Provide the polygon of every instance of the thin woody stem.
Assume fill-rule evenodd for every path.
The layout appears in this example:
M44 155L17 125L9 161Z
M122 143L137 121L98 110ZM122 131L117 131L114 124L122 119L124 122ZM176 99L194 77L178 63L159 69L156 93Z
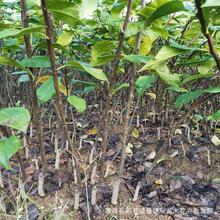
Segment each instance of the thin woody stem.
M37 91L35 78L34 80L33 77L29 75L29 81L30 79L32 97L33 113L33 120L37 130L37 134L40 151L41 158L42 162L42 172L44 173L46 168L46 164L45 151L43 143L43 133L41 119L41 112L40 108L38 104ZM20 0L21 6L21 11L22 23L24 28L28 28L29 26L29 20L26 2L26 0ZM30 36L31 35L27 34L23 36L25 37L24 38L26 49L27 58L28 57L32 57L32 48L30 40ZM34 74L35 70L32 68L30 69L34 76Z
M52 70L53 74L55 93L56 91L56 103L58 114L59 120L60 118L60 123L62 127L65 137L69 144L71 151L72 155L74 158L75 162L75 166L76 172L78 176L77 179L80 180L80 172L79 174L77 163L78 165L78 160L76 155L80 155L79 154L77 150L74 146L70 136L66 122L65 111L64 113L64 108L61 97L61 93L59 89L58 75L58 71L56 66L55 57L55 52L52 44L54 36L53 35L53 30L52 21L48 12L46 2L45 0L41 0L41 5L45 23L46 27L47 43L49 56Z
M120 61L122 48L125 37L125 33L127 29L131 12L132 2L132 0L128 0L127 9L127 10L122 30L120 33L117 50L116 49L115 57L112 63L112 69L110 77L108 90L108 94L104 111L103 110L102 118L104 121L104 125L103 129L104 131L103 135L102 152L102 157L100 163L102 168L102 175L104 172L104 166L102 166L103 163L105 159L105 157L107 150L107 145L109 133L110 123L110 118L111 118L109 113L110 107L111 102L113 97L113 87L116 77L117 73L117 69Z
M199 20L201 25L201 29L203 34L206 38L208 43L210 53L213 57L216 63L218 69L220 72L220 59L214 48L213 43L213 42L212 38L207 29L206 21L205 20L201 6L201 0L195 0L195 4L197 9L197 16Z

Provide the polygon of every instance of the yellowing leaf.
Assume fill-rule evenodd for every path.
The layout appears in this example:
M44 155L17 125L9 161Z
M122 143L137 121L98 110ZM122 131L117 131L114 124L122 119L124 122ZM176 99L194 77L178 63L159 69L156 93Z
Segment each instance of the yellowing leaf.
M156 100L156 94L154 93L149 92L149 93L146 94L148 95L154 100Z
M139 132L135 127L132 132L132 136L135 138L139 138L140 137Z
M39 84L37 83L42 83L46 82L49 78L51 76L47 75L42 76L38 77L36 83Z
M136 43L135 38L136 37L130 37L128 40L128 44L133 47L135 47L135 41Z
M73 36L74 35L70 32L64 32L58 37L57 41L58 45L59 43L60 45L65 47L66 46L70 44L72 40Z
M161 186L163 183L162 179L159 179L155 181L155 184L159 186Z
M97 133L97 128L92 128L87 131L87 135L96 135Z
M141 39L140 51L140 55L147 55L150 51L152 47L152 42L153 42L150 36L147 35L145 36ZM136 42L136 38L134 37L130 37L128 41L128 44L133 47L135 47Z
M60 82L59 84L59 88L60 92L62 92L66 97L67 95L67 89L64 84Z
M140 51L140 55L147 55L150 51L152 47L152 41L150 37L148 36L144 36L146 37L142 38L141 42Z

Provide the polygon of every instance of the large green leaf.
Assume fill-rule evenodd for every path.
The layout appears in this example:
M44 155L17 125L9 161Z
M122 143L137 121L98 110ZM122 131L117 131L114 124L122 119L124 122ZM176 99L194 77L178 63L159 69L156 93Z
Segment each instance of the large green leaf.
M51 65L49 57L45 56L34 56L30 58L24 58L23 60L19 61L19 65L20 63L22 66L35 68L39 67L46 68L51 67Z
M91 62L92 66L96 66L105 64L112 60L114 58L112 53L114 48L116 47L115 44L115 42L107 40L102 40L104 41L98 41L92 48L91 56L92 56Z
M130 37L137 34L139 32L140 32L141 29L143 25L143 22L136 21L138 22L129 22L128 25L125 36L128 37Z
M211 88L203 89L204 90L191 91L183 94L178 97L175 103L176 106L179 107L180 107L185 104L189 103L199 97L205 93L220 93L220 87L209 87Z
M85 71L95 78L106 82L108 83L108 80L104 72L100 69L94 68L89 65L89 64L78 61L72 61L70 62L65 65L60 68L62 68L66 66L77 68L77 69Z
M60 45L66 47L64 46L68 46L71 42L73 37L73 33L69 32L64 32L58 37L57 41L58 45L59 43Z
M75 1L72 2L64 0L55 1L53 0L47 0L47 3L48 9L53 15L56 21L57 19L58 23L60 20L72 26L73 26L77 25L80 21L79 19L79 15L80 5Z
M145 22L145 27L150 26L153 21L155 21L155 20L170 14L177 12L186 10L183 4L183 1L177 0L173 0L161 5L161 6L156 9L148 18Z
M11 107L9 108L5 108L0 110L0 125L2 125L10 127L18 130L24 132L26 132L28 126L30 121L30 114L28 110L26 108L22 107Z
M37 95L39 100L42 104L48 101L53 98L56 93L54 86L54 81L53 76L49 76L49 77L37 90ZM61 81L61 77L59 77L58 80L59 87L59 91L66 95L66 89L62 82Z
M0 38L14 37L18 37L22 36L26 34L34 33L38 33L41 34L41 35L46 37L45 33L44 35L45 28L42 26L34 26L36 27L24 28L20 30L16 29L7 29L0 31Z
M174 73L170 73L170 72L165 62L163 63L161 63L156 66L155 70L158 75L162 81L163 81L168 85L175 86L180 85L181 81L179 75L179 74Z
M78 112L84 112L86 109L86 101L84 99L74 95L72 95L68 97L68 102L75 107Z
M10 167L8 163L10 158L19 150L21 146L19 138L15 136L10 136L9 138L5 138L0 140L0 166L5 167L3 168L9 169Z
M7 57L1 56L0 57L0 64L4 65L8 65L13 66L25 71L26 72L27 72L32 75L31 71L24 66L17 62Z
M199 91L191 91L183 94L178 97L175 103L175 104L177 107L181 107L184 104L188 103L201 96L204 92L201 90L197 90Z
M150 86L154 83L155 79L155 76L153 75L148 75L144 76L139 76L135 83L135 85L137 92L138 96L142 96L147 89L151 87Z
M144 65L141 69L140 71L146 70L149 69L156 69L156 66L162 62L163 62L171 58L176 56L187 52L187 50L183 49L176 48L169 46L165 46L161 48L153 60L151 60Z

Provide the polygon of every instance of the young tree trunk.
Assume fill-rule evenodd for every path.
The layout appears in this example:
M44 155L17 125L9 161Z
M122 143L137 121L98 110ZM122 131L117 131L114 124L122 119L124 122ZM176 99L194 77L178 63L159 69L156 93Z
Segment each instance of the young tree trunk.
M78 196L79 189L78 188L81 181L80 172L78 164L78 160L77 155L80 155L76 148L73 145L73 143L70 136L66 122L66 120L63 103L62 102L61 94L59 89L58 76L58 72L55 61L55 52L52 44L54 39L53 32L53 28L52 21L48 12L47 6L45 0L41 0L41 5L44 18L45 26L46 24L46 34L48 38L47 41L48 51L52 70L53 74L55 93L56 91L56 101L57 111L60 122L60 124L63 130L64 134L65 137L69 144L74 162L75 183L79 185L78 186L76 190L76 195Z
M36 85L36 77L34 78L30 75L29 74L29 78L31 86L32 100L33 118L33 122L36 127L37 131L38 142L40 149L40 151L42 166L41 174L39 175L39 179L41 179L40 183L44 183L44 177L46 173L46 164L45 151L43 143L43 130L41 120L41 110L38 104L37 92ZM21 8L21 13L22 23L24 28L28 28L29 26L29 21L26 0L20 0ZM27 57L32 57L32 48L30 40L30 35L26 34L24 37L25 44L26 48L26 53ZM40 189L39 194L40 196L44 196L43 184L40 184ZM36 75L34 69L30 68L32 69L30 69L34 76Z
M113 205L117 205L119 191L121 180L123 175L124 165L126 157L126 152L127 138L129 130L129 122L131 110L131 106L133 98L134 92L134 85L136 73L137 72L136 68L136 64L132 64L131 73L130 71L131 77L129 94L127 102L127 109L126 114L124 120L123 128L122 145L122 152L119 169L118 172L115 183L113 187L112 202Z
M137 65L134 63L132 63L130 75L131 77L130 81L128 98L126 108L127 109L126 114L124 120L123 128L122 143L122 153L119 167L117 175L113 188L113 192L111 201L113 205L117 205L119 192L121 181L123 174L124 166L126 158L126 150L127 140L129 129L129 122L131 110L131 106L134 94L135 81L137 72ZM139 32L136 37L136 41L135 52L137 54L139 54L141 42L141 32ZM141 2L141 7L144 7L144 1Z
M99 163L101 168L101 178L103 178L104 172L105 167L104 166L105 156L107 151L107 147L109 134L110 122L110 118L111 118L109 113L110 107L111 102L113 98L113 88L117 74L117 70L121 57L121 53L126 32L130 17L131 10L132 4L132 0L128 0L126 16L125 15L125 20L123 25L122 30L120 33L118 45L114 58L112 65L112 69L110 77L108 90L108 94L105 106L105 108L102 115L102 120L100 121L104 121L103 127L102 129L104 132L102 136L103 137L102 148L102 155Z

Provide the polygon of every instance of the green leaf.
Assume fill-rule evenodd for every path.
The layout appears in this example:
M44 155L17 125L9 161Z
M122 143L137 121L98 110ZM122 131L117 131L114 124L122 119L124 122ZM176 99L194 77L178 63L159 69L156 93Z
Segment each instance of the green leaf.
M74 95L72 95L68 97L68 102L75 107L78 112L84 112L86 109L86 101L84 99Z
M218 0L206 0L206 2L200 7L220 7L220 1Z
M6 29L2 31L0 31L0 38L14 37L18 37L23 36L26 34L34 33L38 33L46 37L45 33L44 35L44 30L45 30L44 26L34 26L36 27L24 28L20 30L14 29Z
M91 57L92 55L91 64L93 66L95 66L102 65L107 63L113 59L113 55L112 52L115 47L115 42L107 40L102 40L104 41L98 41L92 48Z
M183 94L178 97L175 103L175 104L178 108L182 106L182 105L190 102L199 97L204 93L203 90L198 90L196 91L191 91Z
M55 90L54 85L53 76L50 76L48 80L37 89L37 94L38 98L42 104L43 103L44 103L50 100L55 94Z
M27 72L31 75L32 75L31 71L28 69L24 67L24 66L17 62L9 58L2 56L0 56L0 64L4 65L8 65L13 66L25 71L26 72Z
M150 86L154 83L155 79L155 76L153 75L148 75L144 76L139 76L135 83L135 85L137 92L138 96L142 96L147 89L151 87Z
M51 65L49 57L45 56L34 56L30 58L25 58L22 60L18 62L22 65L22 66L36 68L38 67L45 68L51 67Z
M184 104L186 104L190 102L199 97L205 93L220 93L220 87L209 87L211 88L203 89L204 90L191 91L183 94L178 97L175 103L175 104L177 107L181 107Z
M115 86L117 87L113 89L113 95L118 91L125 88L129 88L129 84L127 83L122 83L122 84Z
M86 65L81 64L81 65L86 72L87 72L94 77L100 80L108 82L108 80L106 76L101 69L97 69L85 66Z
M170 91L174 91L182 93L188 92L188 90L179 86L179 85L174 84L172 85L171 85L167 88L166 89Z
M210 120L218 121L220 118L220 108L218 111L213 114L208 116L207 119Z
M220 87L211 87L203 90L205 94L206 93L220 93Z
M147 27L151 25L151 23L155 21L155 20L170 14L181 11L185 11L186 10L184 6L182 1L178 0L173 0L161 5L161 6L156 9L148 18L145 23L145 27Z
M71 43L73 36L74 35L70 32L64 32L58 37L57 42L57 43L61 45L61 46L65 46L64 47L69 45Z
M26 108L22 107L11 107L9 108L5 108L0 110L0 125L8 126L8 127L19 130L19 131L26 132L28 126L30 121L30 114L28 110Z
M179 44L175 42L174 42L169 45L170 47L182 50L191 51L204 51L208 52L208 49L204 48L194 47L187 47L189 46Z
M106 82L108 83L108 80L105 74L104 73L101 69L97 69L90 66L89 64L77 61L72 61L70 62L65 65L61 67L60 68L60 69L66 66L77 68L77 69L85 71L95 78Z
M198 74L187 76L182 82L182 84L186 84L185 83L200 79L201 78L206 78L214 74L212 73L208 73L206 74Z
M188 60L182 60L176 64L179 66L184 65L182 66L188 65L193 66L191 65L195 66L199 65L198 64L210 62L212 58L213 57L210 56L206 57L200 58L191 59L190 61Z
M64 0L55 1L53 0L47 0L47 5L48 9L53 15L55 19L55 20L60 21L60 20L67 24L73 26L77 25L80 21L79 19L79 15L80 5L75 1L72 2Z
M19 138L15 136L10 136L9 138L5 138L0 140L0 165L5 168L7 169L11 168L10 167L8 163L10 158L19 150L21 146Z
M143 22L138 21L136 22L129 22L128 25L126 32L125 37L130 37L137 34L139 32L140 32L141 29L143 25Z
M155 59L162 61L166 60L178 55L186 52L186 50L184 49L176 48L169 46L165 46L161 48L155 57Z
M172 73L174 74L170 73L170 72L166 64L167 63L160 63L160 64L156 66L155 70L158 75L162 81L163 81L168 85L175 86L180 85L181 81L179 75L180 74Z
M151 60L144 65L141 69L140 71L143 71L149 69L156 69L156 65L160 64L160 63L165 61L171 58L176 56L187 52L187 50L180 49L169 46L165 46L161 48L155 57L155 59Z
M49 77L37 90L37 94L38 98L42 104L48 101L53 98L56 93L54 86L54 81L53 76L49 76ZM59 87L59 91L63 93L65 95L67 95L66 88L62 83L61 81L61 77L59 77L58 80Z
M124 53L123 58L123 59L127 60L131 62L139 64L144 63L145 63L153 58L149 56L137 55L134 54L126 55Z

